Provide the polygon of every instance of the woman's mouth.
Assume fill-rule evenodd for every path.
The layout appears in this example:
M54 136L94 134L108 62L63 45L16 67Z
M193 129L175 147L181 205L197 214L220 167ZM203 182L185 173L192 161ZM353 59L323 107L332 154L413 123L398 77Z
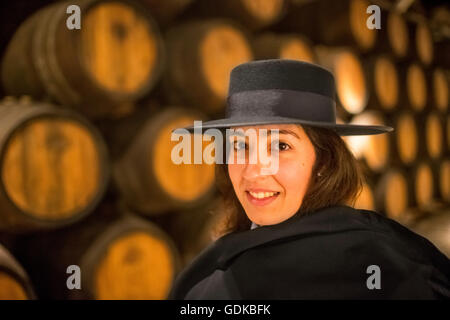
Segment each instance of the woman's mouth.
M275 200L280 193L281 192L267 191L246 191L246 194L249 201L251 203L258 206L263 206L268 204Z

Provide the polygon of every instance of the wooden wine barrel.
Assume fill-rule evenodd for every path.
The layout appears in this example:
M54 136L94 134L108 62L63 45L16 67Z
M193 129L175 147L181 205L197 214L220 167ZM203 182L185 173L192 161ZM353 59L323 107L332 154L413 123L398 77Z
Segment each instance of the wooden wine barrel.
M419 60L422 64L427 66L431 64L434 60L434 48L432 35L428 24L425 18L423 18L417 21L410 22L410 37L411 41L414 45L415 50L411 51L414 58Z
M417 233L426 238L430 241L442 252L450 259L450 241L448 236L450 227L450 213L448 207L441 209L433 215L428 215L422 219L419 220L410 226L411 230Z
M420 132L419 139L420 153L423 158L427 157L432 159L436 159L440 158L444 151L443 144L443 125L441 117L437 112L433 111L425 114L417 118L418 128L418 132Z
M369 210L376 210L375 206L374 191L374 186L366 181L363 183L363 187L361 190L360 194L359 194L353 207L356 208L364 209Z
M13 100L0 103L1 178L0 189L0 228L7 232L23 232L58 227L72 223L89 214L98 203L105 191L109 175L109 168L107 151L101 135L87 120L71 111L43 103L35 102L27 104Z
M394 218L396 221L400 223L409 228L412 225L418 220L424 217L424 216L428 215L428 212L422 208L419 208L414 206L410 206L405 209L398 217Z
M160 76L164 60L162 44L157 27L144 9L131 1L80 0L80 1L59 2L38 11L19 28L9 45L3 59L2 68L2 79L6 93L13 95L27 94L39 99L49 96L61 104L75 107L87 115L95 117L115 114L115 109L146 94L154 85ZM69 5L79 5L83 14L81 29L69 30L65 23L68 18L66 10Z
M400 217L410 205L409 187L405 173L399 168L391 168L382 175L376 184L375 195L375 201L377 210L385 214L389 217L396 220L401 218Z
M195 209L182 209L174 211L162 216L155 217L156 221L171 237L180 251L183 266L187 266L200 252L217 239L215 232L217 226L225 216L221 197L215 196L205 205Z
M428 163L431 169L433 181L433 185L434 195L433 202L438 202L445 203L447 200L450 184L449 174L447 166L448 166L448 161L447 156L439 159L428 159Z
M366 0L347 0L341 1L325 0L321 2L321 10L319 17L318 25L320 26L322 43L329 45L347 45L356 47L362 51L369 51L375 46L377 34L376 29L372 30L368 28L366 23L369 16L366 11L371 3Z
M439 41L435 41L434 46L435 64L447 69L449 69L450 67L450 41L447 40L449 39L442 39Z
M425 110L427 101L427 89L426 78L423 70L418 63L407 63L399 65L399 69L401 88L401 98L400 105L404 108L412 110L415 112L419 113Z
M352 139L350 139L350 143L354 143L355 147L356 150L358 145L361 150L361 154L371 171L378 172L384 170L389 165L390 151L390 140L388 134L381 134L375 135L356 136ZM365 125L381 125L385 124L385 120L383 114L374 110L369 110L353 117L350 123L352 124Z
M108 246L102 248L100 242L98 247L92 246L86 253L81 262L81 268L92 275L91 282L92 296L96 299L165 299L167 296L179 267L177 252L170 239L155 225L136 220L136 223L121 224L120 227L114 226L109 229L109 235L105 232L99 240Z
M255 59L289 59L300 60L312 63L316 61L315 55L312 47L310 41L303 36L296 34L279 34L268 32L258 36L253 39L252 44L255 56Z
M443 113L447 112L449 103L449 83L446 75L443 69L438 67L433 69L433 71L429 73L427 79L430 86L431 87L429 96L430 98L430 106L439 111Z
M419 153L419 130L418 132L416 117L412 112L404 110L394 116L393 122L393 126L395 129L391 138L391 162L398 165L411 166L416 160Z
M450 159L446 158L439 162L438 167L436 171L438 175L434 177L438 182L438 192L442 200L448 202L446 203L450 203Z
M253 56L252 50L248 40L249 38L240 27L231 21L214 19L188 23L184 25L180 25L169 30L167 36L168 68L164 78L164 86L171 104L185 104L201 107L203 111L209 114L215 114L223 111L228 90L229 74L232 69L239 64L252 60Z
M192 125L194 121L203 119L203 115L182 108L168 107L166 109L149 117L142 129L136 136L129 147L114 165L114 179L118 188L127 204L134 210L144 214L158 214L171 210L197 207L208 201L214 190L214 164L209 164L204 161L200 164L194 164L194 153L205 149L211 142L206 141L202 142L202 135L189 135L183 136L177 140L171 141L172 129ZM178 157L181 153L177 146L187 140L191 147L191 155L183 155L190 164L183 163L175 164L172 160L172 154ZM206 152L202 158L206 160Z
M157 20L159 24L166 25L170 23L188 7L194 0L166 0L162 1L158 0L140 0L148 8L152 15Z
M367 28L366 23L368 16L366 10L371 2L364 0L345 0L339 1L333 0L309 1L294 1L290 1L290 6L287 8L285 17L275 26L275 30L286 32L294 32L304 34L316 42L333 46L348 46L352 47L356 50L365 52L374 48L377 34L376 30L371 30Z
M319 64L327 68L332 71L335 77L338 102L349 114L357 114L362 112L366 108L368 99L368 92L363 69L360 59L355 52L348 48L336 48L317 46L315 49L318 59Z
M366 23L368 16L366 12L367 8L370 4L367 0L350 0L338 1L326 0L320 1L321 9L319 16L318 24L320 28L321 35L320 36L321 42L327 45L347 45L356 47L360 50L367 51L373 48L376 42L376 31L367 28Z
M36 299L35 294L31 283L26 272L22 267L10 253L7 249L0 244L0 300L21 300Z
M381 9L381 29L377 31L377 41L374 50L377 52L391 55L397 59L405 59L409 54L409 49L410 45L409 40L409 32L408 25L404 17L401 13L394 10L387 10Z
M352 153L355 158L362 161L363 157L363 152L365 147L364 144L366 141L366 139L359 135L353 135L351 136L342 136L342 138L346 144L348 148Z
M286 4L286 9L280 20L271 26L271 30L280 33L292 33L305 35L308 38L316 42L320 41L320 34L317 21L320 10L320 2L318 1L289 0Z
M348 136L342 136L342 138L348 148L352 153L354 157L358 160L359 164L361 165L370 173L371 169L367 167L367 163L365 163L364 156L364 151L366 147L367 139L367 135L350 135ZM336 118L336 123L341 124L350 123L353 117L349 117L346 121L342 120L338 115Z
M408 172L408 183L410 184L410 188L411 194L413 201L412 200L413 205L419 208L424 208L432 203L434 198L435 192L434 188L435 184L431 167L427 160L421 160L412 168Z
M2 9L0 12L0 19L2 22L2 26L0 29L0 51L3 55L10 40L15 32L23 21L28 17L41 8L46 3L50 3L50 0L32 0L25 3L15 1L7 2L2 2Z
M450 115L447 115L446 119L444 119L446 128L446 132L445 135L446 139L447 151L450 151Z
M425 125L426 131L426 138L427 144L428 154L432 159L436 159L440 157L443 153L443 134L441 118L439 114L435 112L432 112L427 115Z
M191 7L187 10L186 15L193 18L229 18L237 21L242 25L252 30L256 30L270 25L278 21L285 12L286 3L289 0L232 0L222 1L196 0Z
M155 224L125 212L119 215L111 208L107 207L105 212L98 211L83 222L72 227L59 230L39 236L31 236L23 239L17 250L21 259L28 270L40 297L44 299L96 299L100 300L157 299L166 299L174 279L180 269L180 260L178 251L169 236ZM68 267L73 265L78 266L81 271L80 283L81 289L68 290L67 282L74 283L69 278L74 272L67 272Z
M397 69L392 59L386 55L375 55L364 60L364 69L366 77L366 81L369 92L368 108L380 110L386 112L394 111L399 102L399 82Z
M138 102L134 106L135 110L131 113L119 118L102 118L95 122L97 128L101 133L107 145L111 163L114 163L117 158L120 158L127 149L134 139L135 137L144 126L149 116L157 112L163 108L162 101L158 101L152 96L151 98L147 98Z

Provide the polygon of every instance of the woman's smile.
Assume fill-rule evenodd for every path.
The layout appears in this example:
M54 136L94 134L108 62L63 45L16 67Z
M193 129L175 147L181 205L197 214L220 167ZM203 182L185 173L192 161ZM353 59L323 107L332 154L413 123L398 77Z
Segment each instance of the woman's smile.
M263 190L247 190L246 193L248 201L252 204L258 206L262 206L270 204L272 202L279 196L280 192Z

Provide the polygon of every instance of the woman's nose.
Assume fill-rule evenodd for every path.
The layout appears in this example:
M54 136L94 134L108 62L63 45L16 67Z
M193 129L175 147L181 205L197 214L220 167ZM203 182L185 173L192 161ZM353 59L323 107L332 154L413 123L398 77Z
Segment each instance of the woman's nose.
M263 176L263 173L261 165L259 163L253 164L247 163L249 164L246 164L243 174L243 178L244 178L247 180L254 180L255 178Z
M252 179L261 176L266 175L267 169L271 167L272 160L269 153L258 154L257 150L253 150L252 154L249 153L249 157L246 159L245 166L243 174L245 179Z

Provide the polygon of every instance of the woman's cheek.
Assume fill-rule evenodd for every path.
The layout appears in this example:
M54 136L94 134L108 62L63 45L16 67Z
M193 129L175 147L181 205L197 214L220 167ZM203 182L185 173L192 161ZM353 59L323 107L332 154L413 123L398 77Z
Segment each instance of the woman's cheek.
M276 178L283 188L285 192L296 195L298 197L299 193L303 194L306 190L312 168L309 161L301 161L300 162L298 158L293 160L280 160L280 164L278 172Z

